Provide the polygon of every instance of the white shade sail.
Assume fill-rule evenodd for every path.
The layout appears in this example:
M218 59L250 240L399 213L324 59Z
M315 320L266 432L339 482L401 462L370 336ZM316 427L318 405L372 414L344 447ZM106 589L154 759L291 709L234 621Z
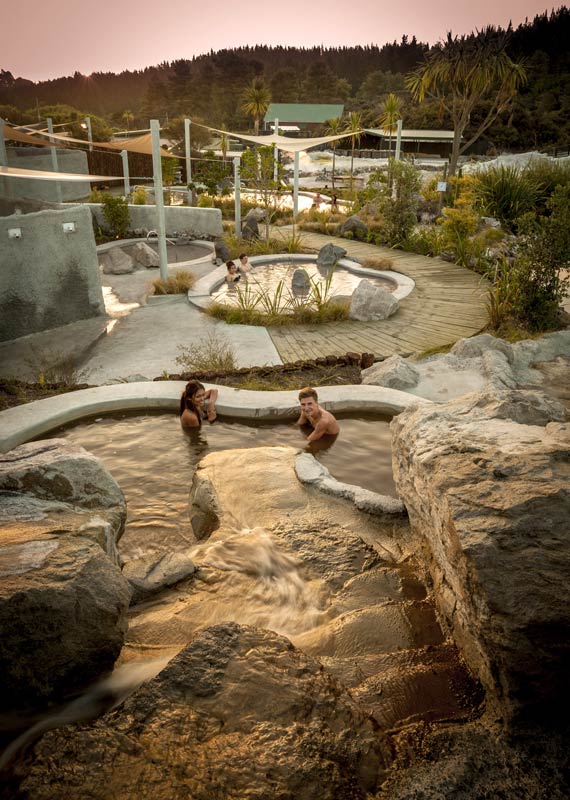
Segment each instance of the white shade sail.
M105 176L85 174L65 173L0 166L0 177L40 180L73 181L108 182L106 181L124 180L123 176Z

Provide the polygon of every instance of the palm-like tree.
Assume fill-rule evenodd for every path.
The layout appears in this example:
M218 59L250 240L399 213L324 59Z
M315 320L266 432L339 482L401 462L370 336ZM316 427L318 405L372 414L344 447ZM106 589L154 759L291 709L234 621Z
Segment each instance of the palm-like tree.
M407 76L406 85L415 100L421 102L428 97L438 99L453 121L454 137L450 162L449 175L455 174L459 156L482 135L502 112L509 108L520 87L526 82L525 62L512 60L507 52L509 35L490 26L479 33L458 37L449 33L446 39L432 47L419 68ZM462 142L463 134L470 120L473 107L486 100L487 113L467 142Z
M342 120L339 116L338 118L332 118L325 123L325 135L330 136L338 136L342 131ZM336 149L339 140L336 140L330 143L333 151L332 174L332 189L334 192L335 186L335 171Z
M402 118L401 110L402 106L402 99L391 92L383 102L381 112L378 118L378 123L383 130L389 134L389 152L391 152L391 146L392 134L397 128L397 121Z
M353 111L348 114L346 124L344 129L350 137L351 141L351 157L350 180L350 188L352 194L353 188L353 172L354 154L356 145L360 140L362 132L362 113Z
M123 112L122 117L123 121L125 122L127 129L128 132L129 130L130 123L134 121L134 114L128 109Z
M270 92L262 79L256 78L243 92L241 109L249 116L254 117L255 131L256 136L259 132L259 126L261 118L265 116L271 100Z

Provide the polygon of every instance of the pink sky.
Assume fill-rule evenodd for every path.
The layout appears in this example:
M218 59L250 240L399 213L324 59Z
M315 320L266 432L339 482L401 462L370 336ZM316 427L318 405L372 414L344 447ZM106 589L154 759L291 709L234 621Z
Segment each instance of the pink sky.
M404 33L432 43L450 31L464 33L492 24L506 26L511 19L515 25L544 11L559 7L561 3L545 5L541 0L412 0L405 2L362 0L353 4L337 0L291 0L287 3L216 0L130 0L115 2L100 0L91 4L74 0L52 0L48 3L9 2L2 12L3 41L0 53L0 68L11 71L15 77L42 80L71 74L76 70L88 75L92 72L142 68L178 58L188 58L209 51L249 44L309 46L324 45L382 44L400 39Z

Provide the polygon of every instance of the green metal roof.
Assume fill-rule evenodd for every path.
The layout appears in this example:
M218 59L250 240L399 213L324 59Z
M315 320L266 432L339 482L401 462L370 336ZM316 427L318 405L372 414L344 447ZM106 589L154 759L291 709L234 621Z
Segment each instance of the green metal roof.
M272 122L277 118L279 122L284 124L293 123L323 123L330 119L341 117L344 110L344 104L307 104L285 103L270 103L263 122Z

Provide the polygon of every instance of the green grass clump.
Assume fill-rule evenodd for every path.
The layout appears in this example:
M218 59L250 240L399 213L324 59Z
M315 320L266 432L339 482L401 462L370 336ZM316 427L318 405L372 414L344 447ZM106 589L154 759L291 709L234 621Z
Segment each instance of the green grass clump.
M243 308L230 306L217 303L211 303L206 312L214 318L230 324L238 324L262 326L280 326L300 324L318 324L347 319L349 308L347 303L339 301L329 301L318 308L312 308L305 306L299 306L290 313L275 311L265 312L255 308Z
M152 284L155 295L183 294L193 287L196 281L195 277L192 273L181 270L168 277L166 280L160 279L154 280Z
M389 258L368 258L362 262L361 266L365 268L370 269L381 271L390 270L393 268L393 260Z

